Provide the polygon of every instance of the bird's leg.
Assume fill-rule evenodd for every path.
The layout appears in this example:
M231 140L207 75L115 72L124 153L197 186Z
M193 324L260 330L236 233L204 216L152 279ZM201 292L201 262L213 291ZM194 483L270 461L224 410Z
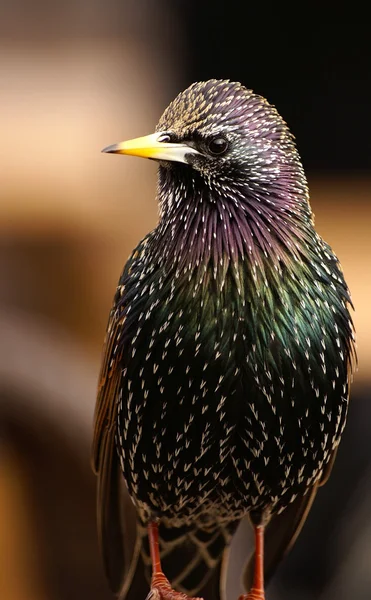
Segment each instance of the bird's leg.
M162 570L160 556L158 533L158 522L153 521L148 524L148 533L149 543L152 565L152 569L151 590L146 600L203 600L199 598L191 598L185 594L174 590Z
M255 561L253 585L248 594L244 594L239 597L239 600L265 600L264 583L264 525L254 525L255 537Z

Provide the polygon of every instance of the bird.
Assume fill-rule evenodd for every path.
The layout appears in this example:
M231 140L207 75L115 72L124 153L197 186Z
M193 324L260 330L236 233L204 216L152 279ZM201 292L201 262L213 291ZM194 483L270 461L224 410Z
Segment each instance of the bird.
M169 104L151 135L108 146L102 152L146 157L158 162L158 225L134 248L119 279L106 333L95 413L92 461L97 478L98 532L105 570L112 590L121 599L185 600L190 597L224 599L229 546L241 519L248 519L254 531L255 550L246 562L243 578L245 590L239 600L264 600L267 582L300 533L317 492L330 475L346 421L350 387L356 362L355 337L351 314L353 304L338 258L316 231L304 169L291 130L272 104L239 82L213 79L192 84Z

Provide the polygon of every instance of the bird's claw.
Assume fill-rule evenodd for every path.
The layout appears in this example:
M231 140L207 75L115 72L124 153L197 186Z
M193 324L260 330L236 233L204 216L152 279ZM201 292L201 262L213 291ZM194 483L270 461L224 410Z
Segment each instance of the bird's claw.
M238 600L265 600L265 595L264 591L254 588L252 588L248 594L244 594L239 596Z
M154 589L151 589L147 596L145 600L160 600L160 594L158 589L156 588L152 588Z
M203 600L203 598L192 598L181 592L178 592L171 587L170 584L163 584L160 586L152 587L145 600Z

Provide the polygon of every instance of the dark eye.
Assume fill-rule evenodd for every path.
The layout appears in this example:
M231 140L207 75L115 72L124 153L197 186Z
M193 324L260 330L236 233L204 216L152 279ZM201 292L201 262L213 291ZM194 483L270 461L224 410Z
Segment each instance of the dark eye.
M208 149L211 154L217 156L224 154L227 150L229 145L227 140L225 138L221 137L217 137L213 139L208 143Z

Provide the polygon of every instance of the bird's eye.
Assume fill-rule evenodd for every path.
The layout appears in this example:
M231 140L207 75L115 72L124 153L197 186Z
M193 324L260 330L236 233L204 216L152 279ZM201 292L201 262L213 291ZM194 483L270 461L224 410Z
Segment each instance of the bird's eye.
M227 140L225 138L221 137L215 137L215 138L211 140L208 144L208 149L210 153L211 154L215 156L219 156L223 154L227 151L229 145Z

